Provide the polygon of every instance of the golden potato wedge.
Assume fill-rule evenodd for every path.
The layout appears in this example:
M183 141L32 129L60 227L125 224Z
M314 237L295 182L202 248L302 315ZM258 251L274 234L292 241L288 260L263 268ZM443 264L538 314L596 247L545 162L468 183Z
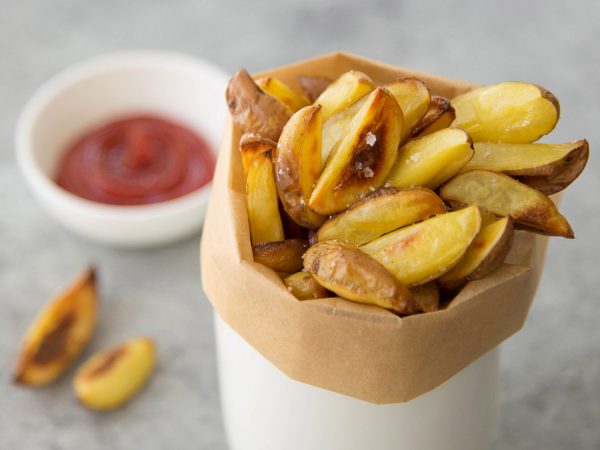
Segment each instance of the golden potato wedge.
M288 239L286 240L269 242L265 242L253 245L253 253L254 261L262 264L278 272L294 273L302 269L303 265L302 258L309 245L307 240L299 239Z
M240 140L240 146L239 146L242 159L244 173L244 177L247 178L248 171L253 159L257 155L269 151L274 154L278 144L270 139L262 137L255 133L245 133Z
M345 136L338 143L328 159L309 200L309 208L321 214L332 214L342 211L366 194L382 185L397 156L402 126L402 113L396 101L385 89L379 88L372 92L350 123Z
M328 78L319 76L299 76L298 79L300 85L306 97L312 102L314 102L332 82L332 80Z
M401 314L413 313L416 309L410 291L381 265L372 258L355 247L336 241L324 241L314 245L307 250L304 257L304 268L315 277L318 283L343 298L358 302L377 305Z
M317 232L317 240L322 241L335 239L354 245L361 245L371 241L387 233L430 217L434 215L446 212L446 207L443 201L431 190L424 188L409 189L387 188L382 188L358 201L347 210L325 222Z
M450 127L455 118L455 112L449 100L444 97L433 95L431 99L429 106L424 116L411 133L411 138L419 138L443 129Z
M289 111L293 113L306 106L310 103L307 97L302 94L295 91L285 83L277 78L270 77L256 78L256 84L266 93L276 98L288 107Z
M226 99L233 121L245 132L254 132L266 138L277 141L284 126L292 114L288 107L276 98L264 92L244 69L240 69L229 81L226 92Z
M453 126L463 129L470 135L474 142L488 141L493 142L516 143L531 143L553 130L559 118L559 103L552 93L537 85L520 82L504 82L497 84L486 86L468 92L453 99L452 104L455 110L456 116Z
M336 144L347 134L349 125L356 114L360 109L366 100L365 96L347 108L337 112L331 116L328 120L323 123L322 138L322 161L327 161L328 158Z
M343 74L325 89L313 103L322 105L322 120L325 121L335 113L348 107L365 95L375 89L375 83L365 74L358 71L350 71Z
M300 225L307 228L317 228L324 222L325 218L309 209L308 204L312 191L320 174L322 165L321 158L322 127L321 116L321 107L317 105L304 107L294 114L284 128L278 142L275 163L275 175L279 197L284 208L291 218Z
M500 216L511 216L517 224L543 234L573 238L574 234L566 218L559 213L552 200L540 192L515 180L507 175L491 171L477 169L462 173L456 176L441 188L440 195L445 201L455 206L474 204Z
M328 290L321 286L311 274L307 272L297 272L285 278L284 282L288 289L297 299L302 300L325 298L329 296Z
M17 358L14 376L14 381L20 384L34 386L46 385L52 382L65 372L73 361L86 346L94 330L97 316L96 275L93 268L86 268L65 291L61 292L45 306L31 325L26 334Z
M410 290L416 304L418 310L425 312L431 312L439 310L440 296L439 289L436 283L433 281L423 285L412 287Z
M421 186L435 189L459 172L469 161L473 155L472 143L469 137L463 130L452 128L447 128L421 138L410 141L400 148L396 163L388 175L387 182L393 187L405 188Z
M249 168L246 183L246 196L251 238L253 245L264 242L284 240L284 235L283 226L279 212L277 188L275 183L274 170L270 151L267 151L255 156Z
M360 249L374 258L386 268L404 284L410 287L424 284L440 276L449 270L461 259L480 230L481 220L479 209L475 206L471 206L464 209L439 215L416 224L394 231L360 247Z
M416 78L408 77L383 85L394 97L398 103L403 113L404 121L402 136L402 142L411 134L413 130L422 119L429 108L431 97L430 92L424 82Z
M515 177L520 181L548 195L561 191L577 178L583 170L589 157L589 146L587 140L579 140L570 143L560 144L511 144L484 142L474 144L475 153L472 160L465 166L464 171L474 169L486 169L504 173Z
M513 239L513 222L512 217L508 216L503 218L499 219L488 225L483 227L461 260L454 267L439 278L438 282L444 289L451 290L459 289L468 281L482 278L498 269L503 263L511 248Z

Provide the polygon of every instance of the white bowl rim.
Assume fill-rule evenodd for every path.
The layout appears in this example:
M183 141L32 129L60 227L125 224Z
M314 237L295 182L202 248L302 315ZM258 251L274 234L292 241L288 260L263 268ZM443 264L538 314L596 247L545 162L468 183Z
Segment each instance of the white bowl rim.
M32 153L31 130L37 117L47 103L64 89L83 79L127 67L139 67L155 65L172 68L181 67L192 69L204 73L207 78L221 80L224 86L230 76L219 67L201 58L180 52L157 50L124 50L104 54L83 60L60 71L42 84L27 101L17 121L15 137L15 146L18 163L28 182L33 185L34 190L38 190L88 215L115 221L124 220L149 220L153 218L167 216L196 207L200 204L208 201L212 182L209 182L197 190L177 198L156 203L139 205L117 205L105 204L82 198L61 188L42 171ZM219 150L212 145L210 147L216 157Z

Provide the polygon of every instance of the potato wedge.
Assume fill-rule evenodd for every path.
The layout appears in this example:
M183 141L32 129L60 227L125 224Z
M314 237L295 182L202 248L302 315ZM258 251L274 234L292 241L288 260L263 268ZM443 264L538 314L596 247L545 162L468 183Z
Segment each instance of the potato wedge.
M300 225L307 228L317 228L324 222L325 218L309 209L308 204L311 194L320 174L322 165L321 158L322 127L321 114L321 106L313 105L301 109L293 115L284 128L278 142L275 163L275 175L279 197L284 208L290 217Z
M475 153L472 160L465 166L464 171L472 169L485 169L497 171L515 177L520 181L548 195L561 191L576 179L584 169L589 156L589 146L587 140L579 140L570 143L560 144L511 144L484 142L474 144Z
M382 185L397 156L402 126L402 113L396 101L385 89L379 88L373 91L349 124L346 134L339 142L329 157L313 191L308 206L319 214L332 214L342 211L366 194Z
M365 95L375 89L375 83L365 74L358 71L350 71L343 74L325 89L313 103L322 105L322 120L325 121L335 113L348 107Z
M424 284L438 277L448 271L461 259L480 230L481 220L479 209L474 205L460 210L439 215L416 224L406 227L385 235L359 248L378 261L404 284L410 287Z
M246 196L251 238L253 245L264 242L275 241L279 241L284 239L284 234L283 227L278 207L278 197L274 174L274 169L270 151L267 151L255 156L249 168L246 183Z
M244 69L240 69L229 81L226 92L226 99L233 121L245 132L254 132L266 138L277 141L284 126L292 114L288 107L276 98L264 92Z
M319 284L346 299L358 302L376 305L403 314L415 312L416 308L410 291L381 265L376 261L355 247L336 241L325 241L316 244L308 249L304 258L304 268L315 277Z
M497 220L490 224L483 227L461 260L453 268L438 279L438 282L444 289L451 290L459 289L468 281L482 278L498 269L503 263L510 250L513 239L513 222L512 217L508 216Z
M317 76L299 76L298 79L300 85L306 97L313 103L333 81L329 78Z
M446 212L446 207L443 201L431 190L424 188L408 189L382 188L358 201L347 210L325 222L317 232L317 240L322 241L335 239L354 245L362 245L394 230L428 218L434 215Z
M293 273L301 270L303 266L302 258L309 245L307 240L299 239L289 239L285 240L269 242L265 242L253 245L253 252L254 262L260 263L278 272L282 272Z
M284 82L276 78L270 77L256 78L256 84L266 93L276 98L288 107L289 111L293 113L306 106L310 103L307 97L300 93L296 92Z
M403 113L404 121L402 136L402 141L405 141L407 137L411 134L413 130L422 119L429 108L431 97L430 92L424 82L416 78L408 77L387 84L383 86L392 94L398 103Z
M531 143L553 130L559 118L559 103L552 93L537 85L520 82L504 82L497 84L486 86L473 90L453 99L452 104L455 110L456 116L453 126L463 129L470 135L474 142L488 141L493 142L516 143Z
M388 175L387 182L392 186L402 188L416 187L421 186L435 189L459 172L469 161L473 155L472 143L469 137L463 130L452 128L447 128L421 138L410 141L400 148L398 157L394 166Z
M14 381L20 384L34 386L39 386L51 383L67 370L73 361L86 346L94 330L97 316L96 275L93 268L86 268L65 291L61 292L45 306L31 325L26 334L17 358L14 376Z
M511 216L517 224L542 234L552 235L573 238L574 234L566 218L559 213L552 200L540 192L515 180L507 175L487 170L471 170L456 176L441 189L440 195L446 202L459 207L464 205L473 204L500 216Z
M455 112L449 100L444 97L433 95L431 99L429 106L424 116L411 133L411 138L419 138L443 129L450 127L455 118Z
M436 283L433 281L423 285L414 287L410 289L417 307L417 309L423 312L431 312L439 310L440 296L439 289Z
M327 161L328 158L336 144L346 135L350 123L365 102L366 98L365 96L347 108L337 112L331 116L328 120L323 123L322 138L322 161Z
M248 171L253 159L257 155L269 151L274 154L278 144L270 139L262 137L255 133L245 133L240 140L240 146L239 146L242 159L244 173L244 177L247 178Z
M287 277L283 280L289 291L299 300L304 300L322 298L327 298L329 295L328 290L321 286L311 274L307 272L297 272Z

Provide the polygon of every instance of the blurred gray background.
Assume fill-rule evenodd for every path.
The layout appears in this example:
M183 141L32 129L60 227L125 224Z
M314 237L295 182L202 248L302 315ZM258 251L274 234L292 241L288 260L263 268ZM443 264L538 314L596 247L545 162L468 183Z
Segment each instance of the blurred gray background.
M600 449L600 307L598 291L600 160L595 153L600 134L600 30L600 3L591 0L571 3L540 1L378 1L306 0L301 2L235 1L22 1L0 0L0 389L0 449L20 449L227 449L220 418L213 346L211 308L201 292L198 263L198 237L164 248L144 251L113 250L86 242L60 228L38 207L17 168L13 148L14 123L23 104L40 83L68 65L97 54L122 49L172 49L203 57L231 72L242 66L255 71L335 50L344 50L403 66L482 83L515 80L533 81L547 87L560 99L562 119L549 141L559 142L587 137L591 146L591 159L583 176L567 190L562 208L577 233L576 241L552 238L543 280L526 328L503 345L499 421L495 449ZM102 296L102 318L88 353L142 332L157 337L160 349L160 368L144 393L123 409L109 414L92 414L78 405L69 386L72 372L55 385L34 391L10 385L11 364L22 334L42 303L90 260L99 265Z

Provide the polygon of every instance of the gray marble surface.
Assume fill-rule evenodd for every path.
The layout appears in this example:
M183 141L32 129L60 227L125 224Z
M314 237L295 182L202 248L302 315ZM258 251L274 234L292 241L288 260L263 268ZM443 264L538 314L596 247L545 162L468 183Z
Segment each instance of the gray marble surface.
M241 66L257 70L340 49L431 72L484 83L515 79L536 81L553 91L560 99L562 120L550 140L564 141L587 136L593 153L585 174L565 195L563 210L576 230L577 240L552 239L540 290L525 329L505 343L502 359L499 425L494 449L600 449L600 301L598 291L600 161L595 152L599 136L600 74L600 2L559 2L377 1L306 0L302 2L184 1L0 1L0 406L0 450L30 449L226 449L219 411L210 308L200 289L197 237L160 249L140 251L113 250L81 240L62 229L38 207L17 169L12 142L17 113L38 84L64 67L92 55L120 49L174 49L210 59L230 72ZM15 350L32 316L47 297L90 260L99 265L103 305L100 326L87 353L139 333L154 335L160 344L160 367L145 393L123 409L109 414L92 414L78 405L69 386L72 372L52 387L32 391L15 387L8 382Z

